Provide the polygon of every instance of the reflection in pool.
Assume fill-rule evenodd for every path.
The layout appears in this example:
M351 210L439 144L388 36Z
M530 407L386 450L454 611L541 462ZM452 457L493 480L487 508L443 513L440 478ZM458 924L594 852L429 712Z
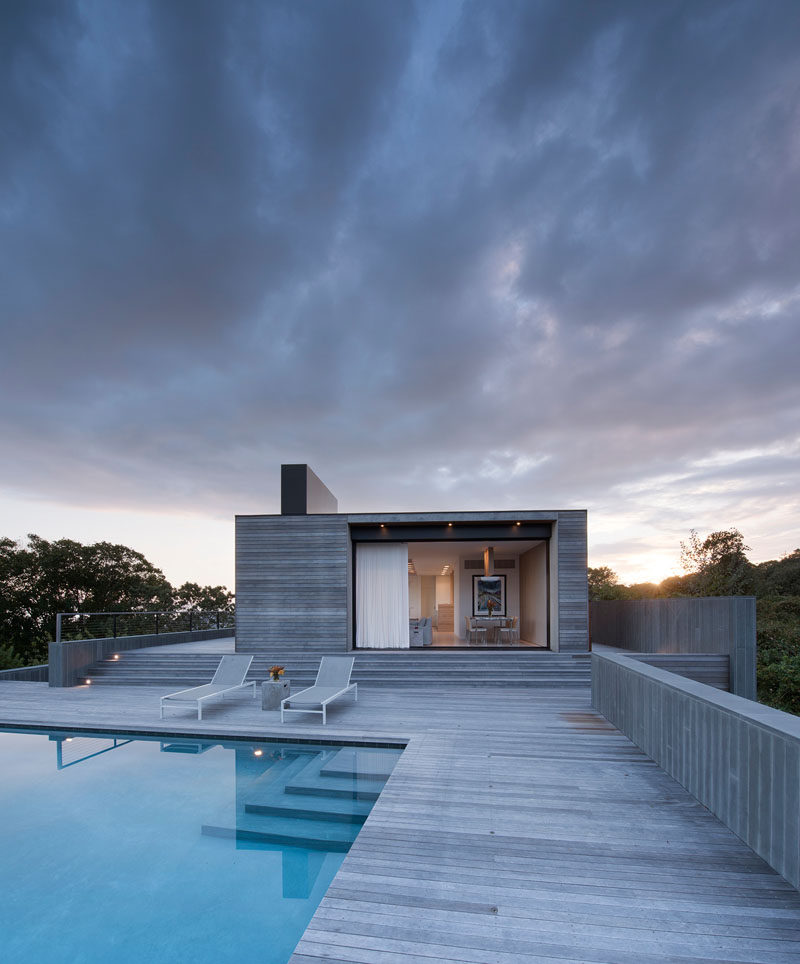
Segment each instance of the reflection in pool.
M284 743L213 742L173 738L133 739L124 736L47 733L0 732L0 846L3 857L0 873L5 898L0 907L4 961L68 962L131 961L240 961L249 955L266 964L286 962L391 772L401 750Z

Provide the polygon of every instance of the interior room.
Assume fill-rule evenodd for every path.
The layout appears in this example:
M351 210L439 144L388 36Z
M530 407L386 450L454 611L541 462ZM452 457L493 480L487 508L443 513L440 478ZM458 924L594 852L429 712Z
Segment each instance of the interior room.
M548 647L548 544L546 540L518 541L508 540L489 547L479 542L408 542L408 602L412 633L411 645L454 646L523 646ZM498 606L488 615L477 596L480 578L486 574L486 549L492 552L491 574L498 576L503 591ZM429 638L414 640L415 621L430 619ZM514 633L500 633L501 622L514 623Z

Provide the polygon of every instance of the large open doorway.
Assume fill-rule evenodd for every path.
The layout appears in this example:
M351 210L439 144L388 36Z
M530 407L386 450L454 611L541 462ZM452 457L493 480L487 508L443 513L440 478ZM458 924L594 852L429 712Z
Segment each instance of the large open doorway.
M425 620L422 639L415 643L435 647L526 647L549 648L548 561L548 540L513 541L497 541L492 547L477 541L449 542L408 542L409 617L412 627L412 645L415 621ZM489 547L493 552L492 574L500 588L497 606L488 617L480 592L485 572L485 551Z
M489 543L475 539L392 540L360 542L354 539L354 639L356 648L550 648L550 578L549 538L536 538L494 539Z

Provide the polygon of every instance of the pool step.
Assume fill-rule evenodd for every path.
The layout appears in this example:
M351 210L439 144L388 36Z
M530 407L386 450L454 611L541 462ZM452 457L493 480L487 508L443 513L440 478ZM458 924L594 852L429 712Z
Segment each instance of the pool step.
M329 762L324 763L319 772L321 777L358 777L364 779L387 781L403 751L380 748L345 747L338 751Z
M319 820L358 824L363 824L371 809L372 801L367 801L339 798L327 798L311 796L297 797L295 801L291 800L291 796L276 794L274 803L245 803L245 812L264 815L289 816L310 820Z
M267 785L262 778L255 780L244 801L245 813L280 816L296 816L303 819L330 820L336 822L363 823L399 756L401 751L364 749L347 747L339 750L323 751L283 768L279 779Z
M396 750L346 747L338 749L317 749L301 750L286 757L265 762L268 768L254 776L238 796L236 825L232 827L225 821L203 824L202 834L258 844L290 846L336 852L346 852L356 837L401 751Z
M347 799L365 801L373 801L377 799L385 782L385 778L373 777L362 777L354 774L349 776L325 776L320 772L335 754L324 755L308 764L303 770L286 783L284 790L286 794Z
M239 814L236 827L205 824L200 828L203 835L222 837L252 842L290 846L335 852L348 852L360 829L360 824L306 820L295 817L268 817L269 823L262 825L259 821L265 819L253 814L250 819Z

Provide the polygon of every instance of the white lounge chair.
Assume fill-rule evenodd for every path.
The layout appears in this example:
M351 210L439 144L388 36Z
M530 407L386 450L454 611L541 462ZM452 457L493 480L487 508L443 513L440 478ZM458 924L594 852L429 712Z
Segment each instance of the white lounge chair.
M284 723L284 714L294 712L317 713L322 715L322 724L326 725L326 712L328 704L352 690L357 702L357 683L349 683L354 661L354 657L323 656L321 661L316 680L314 685L286 698L281 701L281 722Z
M222 697L229 693L252 686L254 699L256 695L256 681L245 682L245 678L253 659L252 655L227 655L222 657L211 682L161 697L160 716L164 718L165 701L170 701L178 703L196 703L198 720L202 720L202 708L205 701Z

